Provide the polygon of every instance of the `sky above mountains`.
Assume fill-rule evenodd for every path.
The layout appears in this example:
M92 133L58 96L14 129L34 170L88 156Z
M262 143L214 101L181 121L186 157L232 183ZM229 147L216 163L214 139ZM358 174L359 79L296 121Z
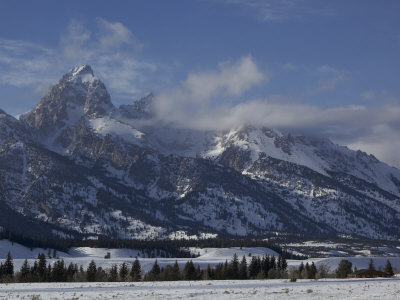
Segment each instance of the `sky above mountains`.
M397 152L400 148L400 17L400 1L378 1L362 0L346 1L274 0L112 1L16 1L1 2L0 19L0 108L15 116L32 108L53 84L74 65L90 64L96 75L106 84L115 105L131 102L152 92L156 95L158 117L177 126L201 129L224 129L245 124L272 127L297 133L323 135L355 149L362 149L395 166L400 166Z

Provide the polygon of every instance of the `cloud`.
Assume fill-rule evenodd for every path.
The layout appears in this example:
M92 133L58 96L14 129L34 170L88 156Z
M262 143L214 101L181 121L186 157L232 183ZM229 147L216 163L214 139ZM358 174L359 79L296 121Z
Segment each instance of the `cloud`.
M400 161L398 153L398 149L400 149L400 133L398 129L397 130L385 125L380 125L376 126L373 126L370 133L356 138L355 140L351 141L346 145L353 150L357 150L361 149L366 152L372 154L382 161L384 161L393 166L400 168Z
M316 8L315 2L312 3L307 0L220 0L218 1L226 4L239 6L249 11L259 20L263 22L282 22L288 20L299 20L314 15L328 15L331 13L321 6Z
M23 87L35 85L40 85L51 79L54 74L54 61L50 58L56 55L55 51L42 46L27 42L24 41L0 39L0 67L2 71L0 73L0 84L6 84L18 87Z
M390 146L393 140L400 140L400 106L394 104L377 107L355 106L357 105L328 108L324 108L313 105L305 104L284 96L275 95L267 98L245 101L246 92L261 83L266 84L270 76L267 70L261 71L251 57L245 57L234 63L220 65L217 71L207 71L199 73L190 73L185 81L181 82L179 86L172 90L155 96L154 105L157 120L179 128L189 128L199 130L227 130L244 126L268 127L295 134L324 136L340 144L347 145L355 149L361 149L375 155L380 159L400 168L400 163L397 153L399 143L395 142L394 148ZM225 97L230 98L240 97L240 101L227 101ZM246 83L235 87L237 81ZM322 68L330 74L335 71Z
M101 18L98 21L100 26L99 39L99 46L104 49L113 48L118 48L124 45L129 45L133 46L133 50L134 49L140 50L143 46L135 37L131 31L120 22L115 22L113 23Z
M51 49L37 44L21 41L0 39L0 66L2 70L0 74L0 83L18 87L32 87L33 91L40 93L50 84L54 84L64 73L73 66L83 64L89 64L93 66L95 74L103 80L115 98L123 98L134 99L148 92L145 87L155 84L149 82L150 78L155 79L155 71L159 69L155 64L140 56L140 52L145 46L137 40L132 32L120 22L112 22L102 19L97 19L93 31L77 20L71 20L64 33L60 37L59 47Z
M63 54L67 59L72 60L81 59L85 60L94 54L90 52L85 48L85 44L90 41L91 37L91 32L82 25L82 24L75 20L71 20L69 24L67 29L67 33L63 36L61 38L60 42Z
M181 82L179 86L169 91L156 95L154 109L155 107L159 119L178 124L181 126L186 123L191 123L184 117L193 114L200 114L204 111L208 113L208 109L219 109L220 103L229 102L240 96L253 87L263 82L267 82L270 77L270 73L266 71L262 72L258 67L251 56L245 56L236 62L232 63L227 62L219 64L219 69L216 71L207 71L195 73L189 73L187 79Z
M250 56L247 56L242 58L237 62L233 64L225 63L220 64L218 72L212 71L197 73L190 73L183 85L191 97L203 99L207 99L220 92L224 93L230 96L240 96L241 94L255 85L258 84L268 76L259 71L256 64Z

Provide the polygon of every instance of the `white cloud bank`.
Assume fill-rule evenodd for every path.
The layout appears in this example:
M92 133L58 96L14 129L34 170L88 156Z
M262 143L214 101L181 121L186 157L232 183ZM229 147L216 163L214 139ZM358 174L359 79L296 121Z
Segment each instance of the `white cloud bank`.
M226 130L244 125L263 126L300 134L321 135L330 138L339 143L347 145L354 149L361 149L373 154L392 165L400 167L400 161L397 154L400 145L400 129L400 105L390 105L378 107L354 106L325 108L299 103L281 96L238 102L225 100L229 98L235 98L241 96L256 85L267 83L270 77L269 73L260 69L251 57L242 57L238 62L221 64L218 71L207 71L200 73L190 73L185 81L171 91L156 96L154 106L157 118L173 126L202 130Z

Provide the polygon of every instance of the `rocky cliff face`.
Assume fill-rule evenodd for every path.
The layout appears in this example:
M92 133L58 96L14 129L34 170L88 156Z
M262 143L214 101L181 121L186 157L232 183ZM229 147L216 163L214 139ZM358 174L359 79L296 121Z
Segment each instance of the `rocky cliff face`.
M20 226L8 218L0 218L0 226L35 234L39 231L62 236L71 236L76 234L147 238L175 236L175 232L183 230L191 234L246 235L264 236L272 232L300 233L309 235L348 234L381 239L398 239L400 230L400 171L384 164L372 156L337 145L326 139L290 135L266 128L243 127L224 132L201 132L184 129L174 129L152 120L152 94L132 104L115 108L103 83L95 77L89 65L72 68L40 101L37 106L18 120L0 110L0 201Z

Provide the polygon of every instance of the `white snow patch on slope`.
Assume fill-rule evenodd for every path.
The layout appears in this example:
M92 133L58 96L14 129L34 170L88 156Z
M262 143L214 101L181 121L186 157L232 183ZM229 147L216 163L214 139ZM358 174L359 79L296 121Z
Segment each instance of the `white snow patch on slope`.
M122 138L129 142L137 145L141 145L143 141L144 134L129 124L120 121L109 117L104 117L100 118L92 119L88 121L91 128L98 134L104 136L108 134Z

